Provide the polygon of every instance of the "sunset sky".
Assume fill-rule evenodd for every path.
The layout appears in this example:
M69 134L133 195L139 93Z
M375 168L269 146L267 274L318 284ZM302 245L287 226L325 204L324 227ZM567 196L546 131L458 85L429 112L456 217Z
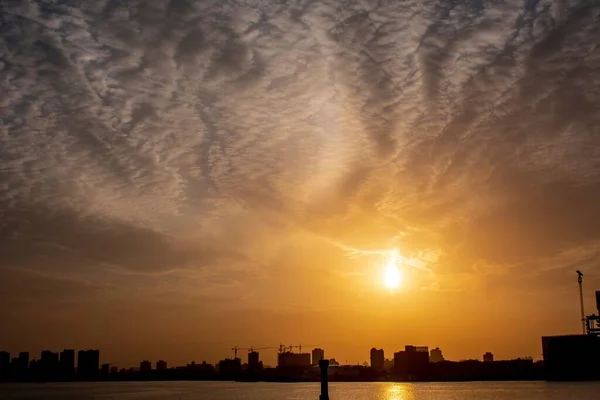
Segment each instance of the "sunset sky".
M275 347L281 344L324 348L327 356L350 362L368 361L370 347L384 348L388 358L407 344L440 347L448 359L480 358L488 350L501 359L528 356L541 359L541 335L580 333L577 269L583 270L587 313L595 312L593 292L600 287L600 4L584 0L407 0L403 1L277 0L93 0L0 0L0 350L39 352L44 349L100 348L102 361L127 366L161 358L175 364L232 357L231 347ZM388 288L382 278L393 251L403 279L397 290ZM274 364L275 350L263 350L262 360Z

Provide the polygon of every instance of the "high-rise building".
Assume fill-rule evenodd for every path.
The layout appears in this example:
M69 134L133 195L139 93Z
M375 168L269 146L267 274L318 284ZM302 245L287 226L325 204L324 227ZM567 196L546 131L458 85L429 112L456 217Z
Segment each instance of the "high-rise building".
M100 368L100 374L103 379L107 379L109 377L110 373L110 364L106 363L104 364L102 364Z
M73 377L75 370L75 350L71 349L64 349L60 354L60 367L63 377L68 379Z
M167 362L163 360L160 360L156 362L156 370L162 371L167 369Z
M182 368L186 370L190 375L200 379L217 378L215 368L212 364L210 364L205 361L201 363L197 364L193 361L185 367L178 367L178 369ZM222 367L221 363L219 363L219 367ZM240 369L241 371L241 364Z
M226 359L219 361L218 367L219 371L218 370L220 379L235 379L239 377L242 370L241 365L241 361L238 357L233 359Z
M32 379L40 381L42 381L51 380L47 377L42 375L41 364L41 360L32 359L29 363L28 369L26 375L28 379Z
M93 380L98 378L99 370L100 366L99 357L99 350L80 350L78 353L77 374L80 379L87 380Z
M19 355L18 359L19 365L18 364L19 369L27 370L29 365L29 352L20 352Z
M45 362L54 363L58 363L59 361L59 353L56 353L49 350L45 350L41 352L40 361Z
M252 351L248 353L248 368L253 369L258 368L260 362L259 359L259 353L255 351Z
M39 372L44 379L49 380L53 380L57 378L60 371L59 354L48 350L41 351L41 356L39 362Z
M0 382L3 381L8 380L10 368L10 353L5 351L0 351Z
M417 377L425 373L429 364L429 352L427 347L423 346L414 346L406 345L404 351L394 353L394 368L395 372L403 376L410 377L417 376Z
M10 373L12 378L19 381L26 379L29 372L29 352L20 352L18 357L11 359L10 368Z
M385 365L384 349L380 349L372 348L370 351L370 363L372 368L379 369L384 369Z
M429 361L433 363L444 361L444 358L441 349L437 348L431 350L430 353L430 357Z
M318 365L320 359L325 359L325 357L324 350L319 348L316 348L312 350L312 365Z
M150 372L152 369L152 365L150 361L146 360L145 360L140 363L140 372L144 373L146 372Z
M486 352L483 356L483 361L486 362L493 362L494 360L494 355L490 352Z

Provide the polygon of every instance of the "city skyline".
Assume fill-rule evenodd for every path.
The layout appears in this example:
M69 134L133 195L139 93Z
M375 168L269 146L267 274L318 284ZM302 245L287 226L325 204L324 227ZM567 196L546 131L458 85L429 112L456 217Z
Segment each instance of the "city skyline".
M258 355L260 361L266 366L273 367L278 366L279 362L277 355L286 354L300 354L310 356L310 362L306 365L317 366L319 358L314 357L321 355L326 355L325 359L333 360L341 365L360 366L367 364L371 367L384 368L385 362L393 362L395 354L415 346L409 345L398 346L395 350L387 352L383 349L371 348L369 352L365 353L369 357L362 360L350 360L332 356L323 349L305 347L304 351L299 350L297 346L287 346L281 345L275 354L275 362L271 364L264 362L264 355L268 355L277 347L261 348L240 348L234 353L214 361L203 358L188 360L182 364L170 363L168 358L151 359L147 357L139 360L130 365L122 365L101 357L100 349L65 349L59 350L45 349L37 353L22 350L14 353L0 349L0 358L4 357L12 363L22 357L26 357L28 366L30 362L43 360L47 357L56 357L55 364L65 368L65 358L70 369L74 368L78 370L80 362L85 363L87 353L96 354L95 362L100 366L104 364L121 369L142 369L141 364L147 362L151 369L160 369L157 363L165 363L171 368L191 363L201 363L205 362L211 365L216 365L221 361L239 359L242 364L249 363L252 354ZM485 361L489 354L494 360L494 353L487 351L478 358L469 358L453 360L443 357L440 347L430 348L426 346L417 346L417 349L424 348L428 354L439 351L441 358L430 358L431 362L448 361L469 361L476 360ZM373 351L381 352L381 366L373 364ZM527 355L525 356L508 358L504 360L525 359L540 360ZM36 358L34 354L41 354Z
M161 359L180 366L192 360L219 361L234 346L270 347L282 340L322 348L340 360L364 361L373 345L391 352L406 343L428 343L441 349L448 360L479 358L489 350L499 359L542 356L539 337L582 332L576 269L584 272L584 307L594 311L593 288L600 288L600 103L599 2L555 0L433 1L125 0L72 1L0 0L0 342L12 354L24 349L36 354L47 348L100 348L105 358L118 365ZM274 365L276 352L264 358Z
M101 361L99 349L77 350L77 365L75 365L75 349L65 349L61 353L43 350L39 359L31 358L28 352L21 352L11 360L9 352L0 351L0 382L63 382L86 381L146 381L201 380L251 382L272 382L315 381L320 377L321 382L328 377L337 381L453 381L476 380L539 380L547 377L554 378L565 372L573 377L572 366L578 371L575 377L583 378L596 377L597 370L584 371L579 363L568 367L556 357L569 356L563 344L588 344L586 351L597 351L598 337L591 335L543 337L544 361L535 362L530 358L521 358L509 360L496 360L491 352L484 353L482 360L468 360L454 361L444 359L439 348L430 350L427 346L405 345L403 349L393 353L393 359L385 359L383 350L372 348L370 352L370 362L340 363L334 358L327 358L323 349L316 348L311 351L301 352L301 346L279 346L276 366L269 366L264 364L257 349L248 349L247 362L237 356L237 347L233 348L236 358L223 358L216 364L191 362L184 365L173 365L164 360L152 361L146 359L139 362L139 367L121 367ZM328 374L324 366L332 367ZM546 360L550 365L546 369Z

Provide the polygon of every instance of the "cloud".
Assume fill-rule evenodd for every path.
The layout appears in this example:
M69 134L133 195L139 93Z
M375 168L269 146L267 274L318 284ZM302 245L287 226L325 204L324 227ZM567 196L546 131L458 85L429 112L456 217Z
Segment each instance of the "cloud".
M50 301L54 306L73 304L81 304L90 299L94 298L104 290L108 289L82 281L58 279L48 275L15 268L6 268L2 267L0 271L3 278L0 285L1 301L4 306L4 310L8 312L14 313L16 308L33 305L40 308L48 305ZM51 309L54 307L47 307Z
M330 246L339 269L355 273L352 261L334 252L344 247L367 251L397 246L408 257L425 261L434 281L422 284L442 291L469 286L483 264L490 280L516 268L544 271L538 260L557 266L593 259L599 233L595 208L600 196L600 132L599 23L600 7L591 1L410 1L400 2L270 1L102 1L86 2L0 0L1 25L0 46L0 266L42 272L57 279L81 279L111 285L121 275L121 286L151 288L156 277L168 275L175 288L214 294L224 287L246 289L276 274L283 249ZM307 252L302 263L318 265L318 253Z
M3 222L0 228L0 246L3 256L0 265L8 267L17 267L63 273L73 271L97 268L129 270L133 272L148 273L158 273L175 269L204 268L214 267L228 260L244 259L241 255L231 250L227 251L212 239L205 239L204 245L197 242L186 244L185 240L176 240L166 234L116 220L82 217L70 212L44 209L12 210L3 215Z

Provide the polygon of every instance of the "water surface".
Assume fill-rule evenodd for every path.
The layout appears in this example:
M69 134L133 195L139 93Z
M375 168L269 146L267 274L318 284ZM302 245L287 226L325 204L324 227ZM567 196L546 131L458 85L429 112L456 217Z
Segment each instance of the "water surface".
M0 400L28 399L45 399L84 400L88 399L165 400L318 400L319 390L319 383L243 383L221 382L119 382L115 383L62 383L40 384L0 384ZM600 383L558 383L536 382L472 382L467 383L331 383L330 388L330 400L596 400L600 399Z

